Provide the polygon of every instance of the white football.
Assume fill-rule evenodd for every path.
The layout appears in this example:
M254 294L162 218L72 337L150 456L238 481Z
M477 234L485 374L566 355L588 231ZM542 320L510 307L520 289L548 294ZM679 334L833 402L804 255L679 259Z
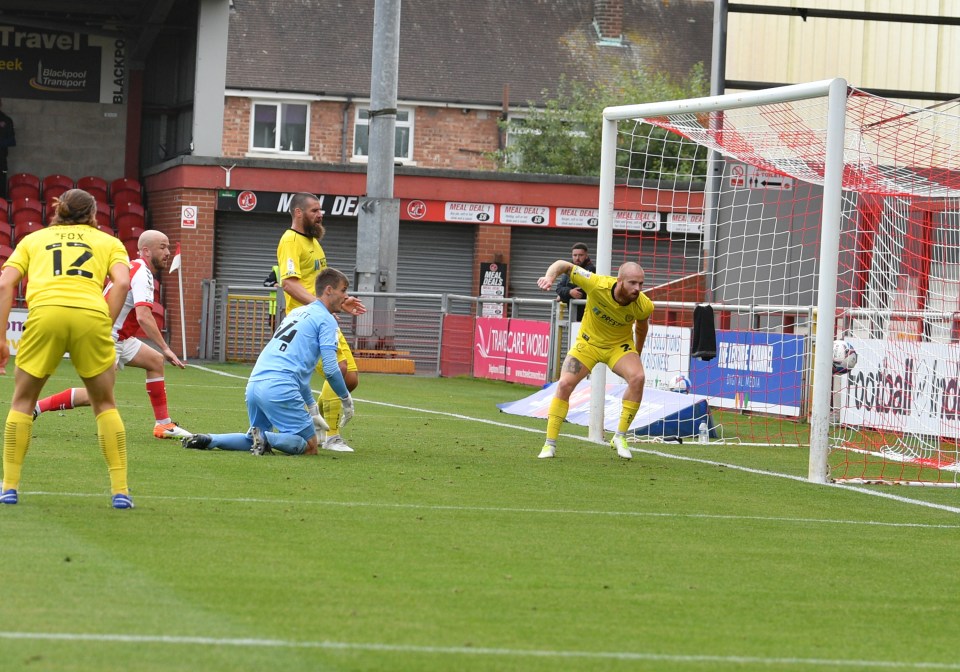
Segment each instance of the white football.
M846 341L842 340L836 340L833 345L832 362L833 373L837 375L843 375L849 373L856 365L858 360L858 356L854 347Z
M682 374L678 374L669 382L669 390L674 392L686 394L690 391L692 386L690 380Z

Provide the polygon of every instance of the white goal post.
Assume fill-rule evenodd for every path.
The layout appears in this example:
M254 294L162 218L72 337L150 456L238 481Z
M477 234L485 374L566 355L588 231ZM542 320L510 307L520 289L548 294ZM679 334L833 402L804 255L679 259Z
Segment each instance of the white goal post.
M809 445L808 477L811 482L887 482L958 486L960 411L956 396L959 356L941 354L956 351L960 327L960 259L949 248L960 239L960 117L947 111L916 108L863 93L840 78L753 92L605 108L603 113L598 236L595 260L598 274L611 274L622 261L635 260L648 269L647 293L671 315L689 315L694 304L709 303L719 312L726 339L743 333L744 353L783 346L792 362L742 362L741 375L723 374L727 383L707 380L707 370L691 368L693 392L709 398L711 408L725 410L722 437L747 442L763 434L772 445ZM605 370L598 366L592 378L590 439L602 442ZM654 233L615 226L619 210L651 210L665 221ZM863 365L844 375L834 374L832 352L836 339L848 339ZM769 429L779 417L788 417L795 428L787 438ZM649 258L651 248L662 254L666 246L685 255L684 261ZM705 289L681 294L675 288L696 274ZM702 229L670 223L691 213L702 217ZM746 386L725 398L722 386ZM642 236L657 237L656 247L645 245Z

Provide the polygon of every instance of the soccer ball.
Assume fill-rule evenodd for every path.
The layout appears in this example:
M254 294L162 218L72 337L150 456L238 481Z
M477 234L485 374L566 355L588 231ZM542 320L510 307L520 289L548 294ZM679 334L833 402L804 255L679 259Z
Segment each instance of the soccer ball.
M833 375L843 375L848 373L856 366L858 359L857 352L851 344L843 340L836 340L833 345L832 360Z
M669 390L678 393L685 394L689 392L692 386L690 381L686 376L679 374L669 382Z

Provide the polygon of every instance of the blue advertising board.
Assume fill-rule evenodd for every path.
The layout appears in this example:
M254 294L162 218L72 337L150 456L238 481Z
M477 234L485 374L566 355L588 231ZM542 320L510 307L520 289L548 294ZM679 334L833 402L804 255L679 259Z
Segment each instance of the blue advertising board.
M804 382L803 378L806 336L789 334L717 330L717 357L711 361L691 360L690 376L695 394L710 396L710 406L763 412L788 416L799 416L801 412Z

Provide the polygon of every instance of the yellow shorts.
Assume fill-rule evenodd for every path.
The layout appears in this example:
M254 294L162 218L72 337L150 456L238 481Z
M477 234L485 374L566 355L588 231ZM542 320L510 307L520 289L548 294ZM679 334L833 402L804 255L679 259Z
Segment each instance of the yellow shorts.
M83 378L94 377L114 366L116 355L109 316L99 312L71 307L53 306L40 306L29 310L16 358L16 367L37 378L43 378L54 373L66 352L70 353L71 361L78 374Z
M359 371L351 350L341 330L338 329L338 338L337 359L338 363L346 361L347 365L347 371ZM322 362L319 361L315 371L324 377Z
M567 354L575 358L591 370L599 363L604 363L612 370L616 364L622 357L631 352L637 353L633 340L628 340L610 345L605 344L601 347L578 337L574 344Z
M338 343L337 358L338 362L347 361L347 371L357 371L358 369L352 352L341 330L338 330Z

